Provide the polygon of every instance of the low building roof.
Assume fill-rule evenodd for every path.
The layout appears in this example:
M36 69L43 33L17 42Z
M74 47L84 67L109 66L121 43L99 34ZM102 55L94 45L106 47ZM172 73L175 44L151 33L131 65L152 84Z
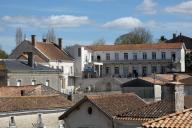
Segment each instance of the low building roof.
M59 73L62 72L58 69L54 69L46 66L44 66L40 64L34 64L34 66L30 67L32 66L29 66L27 61L25 61L12 59L8 60L10 59L6 60L2 60L0 61L0 65L5 65L5 70L7 70L9 72L47 72L51 73L52 72Z
M145 101L144 101L139 97L136 94L130 93L122 94L114 94L108 95L90 96L86 96L72 107L69 110L59 117L60 121L61 120L65 118L78 107L82 104L87 101L91 103L95 106L102 112L110 118L112 118L116 116L118 114L123 112L132 110L139 107L144 106L146 105Z
M58 46L56 44L47 42L46 43L44 42L38 42L35 44L35 48L36 48L45 55L51 60L68 60L72 61L73 59L71 56L62 49L62 50L58 48Z
M130 44L114 45L94 45L88 46L86 47L94 51L113 51L128 50L147 50L152 49L150 50L159 49L181 49L183 45L183 43L181 42L177 42L179 43L164 43L148 44Z
M156 119L151 121L146 122L142 124L142 127L147 128L158 128L156 127L161 128L185 128L183 127L190 128L192 125L192 108L188 109L187 109L182 112L170 114Z
M168 100L164 100L156 102L143 106L145 107L140 107L131 111L128 111L120 114L115 117L116 119L121 120L127 121L131 120L143 122L143 121L147 121L161 117L175 112L174 109L174 103L172 101ZM192 96L187 96L184 101L185 103L185 108L187 109L192 107L191 100L192 100Z
M19 111L33 110L42 109L49 109L64 108L68 108L72 106L72 102L68 100L67 99L67 98L61 95L51 95L47 96L28 96L10 97L0 97L0 112L4 112Z

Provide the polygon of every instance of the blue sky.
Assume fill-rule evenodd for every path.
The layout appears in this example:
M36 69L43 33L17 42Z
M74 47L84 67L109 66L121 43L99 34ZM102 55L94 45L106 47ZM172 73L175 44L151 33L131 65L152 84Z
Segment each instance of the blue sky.
M120 35L128 32L135 27L141 26L146 28L150 30L153 36L154 40L157 40L161 35L165 35L167 38L171 38L173 32L178 34L181 32L185 35L192 36L192 0L0 0L0 47L10 53L15 46L15 33L16 27L21 27L29 40L31 34L36 34L38 40L42 40L42 36L46 33L48 29L53 27L57 36L63 38L64 42L64 46L69 45L80 43L81 44L89 44L99 39L104 39L109 44L113 43L116 38Z

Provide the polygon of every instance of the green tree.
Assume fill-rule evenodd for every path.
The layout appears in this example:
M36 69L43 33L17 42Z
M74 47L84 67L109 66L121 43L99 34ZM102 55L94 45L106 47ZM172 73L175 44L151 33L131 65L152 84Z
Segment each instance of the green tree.
M152 40L152 35L150 31L142 27L138 27L136 28L135 28L130 32L126 34L124 34L120 36L115 40L115 44L137 44L146 43L150 43Z
M0 59L7 59L8 57L8 55L4 50L0 49Z
M185 56L185 59L186 71L192 71L192 52L189 52L191 53L187 53Z

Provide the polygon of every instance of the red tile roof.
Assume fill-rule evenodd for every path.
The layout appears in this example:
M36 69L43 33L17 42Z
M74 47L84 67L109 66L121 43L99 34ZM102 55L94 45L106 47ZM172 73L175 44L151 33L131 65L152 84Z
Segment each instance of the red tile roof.
M109 95L91 96L85 97L80 101L77 103L66 112L58 118L61 120L65 118L72 112L82 104L87 101L91 103L98 108L102 112L109 117L112 118L116 115L123 112L132 110L139 107L145 106L146 104L141 98L136 95L132 93L126 93L128 94L123 93L125 94L113 94Z
M10 97L0 97L0 112L20 111L30 110L41 109L48 109L63 108L67 108L72 106L72 102L66 99L67 98L61 95L53 95L51 96L28 96Z
M150 50L157 49L178 49L182 48L183 44L184 43L158 43L154 44L134 44L118 45L96 45L88 46L86 47L94 51L112 51L127 50L145 50L152 49Z
M184 112L170 114L154 120L144 123L143 124L142 126L145 128L191 128L192 126L192 108L188 109L187 109L183 111Z
M74 59L68 54L64 51L60 49L56 46L56 44L45 42L47 43L43 42L41 43L42 42L37 42L35 46L38 50L48 57L50 60L70 60L70 61Z
M134 120L144 122L142 121L147 121L157 118L167 115L171 113L174 113L174 103L171 101L167 100L163 100L161 101L155 102L147 105L143 107L140 107L131 111L128 111L124 113L117 115L115 118L119 120L126 120L126 121L130 120ZM191 108L192 106L191 102L192 98L192 96L186 96L184 102L185 100L185 108Z

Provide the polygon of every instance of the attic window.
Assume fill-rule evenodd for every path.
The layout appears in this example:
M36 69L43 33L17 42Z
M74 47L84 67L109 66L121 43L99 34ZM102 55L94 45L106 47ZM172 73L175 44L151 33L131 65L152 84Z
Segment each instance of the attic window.
M88 107L88 114L91 115L92 113L92 107Z

